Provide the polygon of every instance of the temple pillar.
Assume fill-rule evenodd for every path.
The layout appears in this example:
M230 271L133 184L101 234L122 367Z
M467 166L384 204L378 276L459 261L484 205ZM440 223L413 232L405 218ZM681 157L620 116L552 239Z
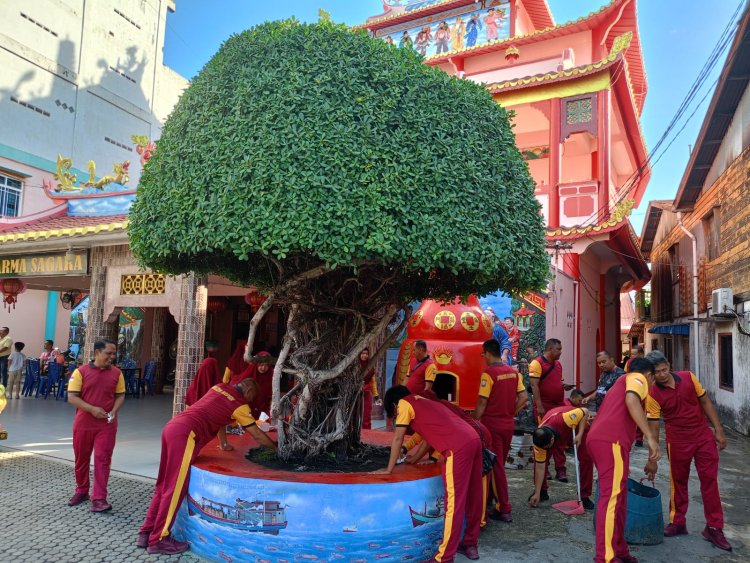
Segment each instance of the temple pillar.
M177 360L174 389L173 415L184 411L184 396L204 356L205 331L207 310L207 277L191 273L183 277L181 288L180 319L178 335Z
M83 357L84 363L94 359L94 342L101 340L112 340L117 343L118 329L118 318L111 322L104 316L107 274L107 267L111 261L113 251L117 251L119 247L94 247L91 251L90 281L89 292L89 304Z
M156 361L155 386L159 393L163 387L165 379L165 366L163 360L166 346L165 339L165 325L167 310L165 307L157 307L152 309L152 320L151 345L149 355L150 359Z
M609 179L610 173L610 90L603 90L597 93L597 109L598 113L597 126L597 149L596 178L599 182L598 189L598 205L599 209L598 216L599 222L605 221L610 215L609 203L610 197L610 183Z
M561 122L561 103L560 99L552 99L550 102L550 139L549 178L550 183L549 192L549 211L548 226L552 229L560 227L559 188L560 176L561 140L560 136Z

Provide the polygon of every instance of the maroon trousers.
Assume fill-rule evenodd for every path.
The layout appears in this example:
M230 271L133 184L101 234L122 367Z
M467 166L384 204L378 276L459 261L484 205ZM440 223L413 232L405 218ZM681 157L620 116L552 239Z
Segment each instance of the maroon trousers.
M615 558L630 555L624 536L627 508L627 492L626 487L629 470L629 451L632 444L626 444L624 448L619 442L615 443L604 441L590 440L587 445L590 454L597 469L599 481L599 497L596 508L595 527L595 559L597 563L612 562Z
M372 401L372 394L371 390L366 388L363 392L362 403L362 429L372 429L371 421Z
M434 560L446 563L453 562L459 543L469 546L476 546L478 542L484 501L482 483L482 452L481 443L478 437L457 450L448 452L443 461L442 468L444 487L445 517L443 535ZM464 522L466 517L466 526L462 539L461 533Z
M89 475L92 451L94 455L94 483L91 500L107 500L107 485L110 472L112 456L116 440L117 422L103 426L92 429L73 427L73 446L75 458L74 468L76 481L76 493L88 493L90 485Z
M505 464L510 450L515 424L514 418L507 421L497 421L490 419L486 419L482 421L491 433L491 445L487 446L497 455L497 461L494 465L491 475L492 490L496 501L495 506L495 511L505 513L511 512L512 506L509 499L507 478Z
M194 459L206 443L196 443L195 434L188 425L170 422L165 427L162 433L162 444L160 464L154 493L145 519L138 533L149 533L149 545L154 545L169 535L178 510L187 493L190 467Z
M708 526L723 529L723 512L718 485L718 470L719 454L711 429L707 428L703 436L697 436L691 441L667 441L671 483L670 490L670 523L678 525L685 525L686 521L685 517L688 507L688 484L691 464L694 460L700 483L701 494L703 502L705 519Z

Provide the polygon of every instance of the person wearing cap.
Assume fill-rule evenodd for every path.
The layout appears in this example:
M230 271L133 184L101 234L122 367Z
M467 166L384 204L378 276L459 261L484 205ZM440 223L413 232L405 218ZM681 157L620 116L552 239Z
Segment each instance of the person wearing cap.
M587 427L589 413L587 409L573 406L554 407L548 411L533 435L534 453L534 491L529 498L529 505L536 508L540 501L549 500L547 479L545 478L549 461L548 451L558 442L571 443L573 428L576 432L576 445L578 453L581 488L581 498L583 507L588 510L594 509L595 505L590 499L593 486L593 464L587 451L584 437Z
M732 547L723 533L724 521L722 504L718 484L719 451L726 449L727 440L716 410L705 390L695 375L689 371L672 371L668 360L660 351L652 351L645 357L655 365L655 382L650 389L646 404L649 426L657 441L659 436L659 419L664 418L670 475L670 523L665 527L664 535L668 537L688 534L686 519L689 498L688 485L691 465L694 461L698 473L706 525L701 536L719 549L731 551ZM645 469L648 476L652 479L657 470L657 461L649 461ZM713 426L713 433L707 422Z
M258 391L258 384L253 378L247 378L236 384L221 383L213 386L206 394L190 407L170 420L163 429L160 465L154 492L146 517L139 531L136 546L147 549L148 554L159 554L174 555L189 550L189 543L179 541L170 534L179 508L187 494L190 466L200 452L216 435L220 428L234 421L246 429L260 445L276 450L276 444L258 428L249 408ZM219 444L223 450L234 449L224 444Z
M661 450L647 421L644 406L648 394L648 390L654 379L654 365L644 358L636 358L631 363L631 372L619 378L610 389L587 436L587 449L596 467L599 481L599 497L597 503L595 521L595 562L600 563L616 561L628 563L636 563L638 559L631 555L624 536L627 508L627 482L630 464L630 450L635 439L636 427L640 428L648 440L649 460L656 462L661 455Z

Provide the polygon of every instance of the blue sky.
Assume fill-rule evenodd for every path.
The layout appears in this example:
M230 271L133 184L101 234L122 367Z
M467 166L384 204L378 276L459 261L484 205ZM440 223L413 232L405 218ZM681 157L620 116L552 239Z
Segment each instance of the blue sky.
M715 0L710 4L693 0L642 0L638 3L639 23L649 89L642 119L642 125L647 145L650 149L658 141L709 55L740 0ZM333 20L351 25L362 23L370 16L382 12L382 2L378 0L288 0L284 2L264 2L257 0L223 0L219 2L206 2L202 0L177 0L177 12L168 15L164 55L166 64L188 78L193 77L232 33L240 32L264 21L294 17L303 21L317 21L319 7L329 12ZM712 86L720 71L725 55L720 62L699 93L696 101L708 95L672 145L653 169L652 177L642 204L630 217L639 233L649 199L673 199L689 156L689 145L694 144L711 95ZM608 0L548 0L556 22L562 23L582 17L606 4ZM691 106L686 115L691 114L695 106Z

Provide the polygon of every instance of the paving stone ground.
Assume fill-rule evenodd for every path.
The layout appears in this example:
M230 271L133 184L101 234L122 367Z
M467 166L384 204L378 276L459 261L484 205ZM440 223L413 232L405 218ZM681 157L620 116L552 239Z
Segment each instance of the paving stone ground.
M69 461L0 446L0 563L121 563L143 561L203 562L189 553L173 557L148 555L145 550L135 547L136 534L144 516L153 490L154 479L113 471L109 485L109 499L114 508L110 513L92 514L86 504L71 508L66 504L74 489L73 467ZM479 549L482 561L510 563L566 563L591 561L593 557L593 530L591 513L574 517L565 516L551 508L549 503L575 498L575 484L551 483L551 501L535 511L526 507L526 498L531 491L531 471L509 471L509 484L514 520L512 524L490 522L481 537ZM750 439L728 431L729 447L720 456L720 483L726 523L725 532L735 551L730 554L716 549L701 538L704 521L698 480L694 470L691 476L688 521L690 535L667 539L658 546L631 546L631 553L647 563L710 563L750 561ZM669 478L667 462L663 460L655 486L662 492L664 515L668 515ZM635 448L631 455L631 475L640 476L647 456L647 448ZM568 459L569 476L574 477L572 460ZM463 556L456 557L458 563L467 561Z
M25 452L0 447L0 562L8 563L124 563L137 561L194 563L205 561L189 553L178 556L154 556L135 546L136 534L147 509L153 490L154 480L116 472L111 473L108 498L114 509L106 513L90 513L88 502L75 507L67 507L67 501L75 490L72 463Z

